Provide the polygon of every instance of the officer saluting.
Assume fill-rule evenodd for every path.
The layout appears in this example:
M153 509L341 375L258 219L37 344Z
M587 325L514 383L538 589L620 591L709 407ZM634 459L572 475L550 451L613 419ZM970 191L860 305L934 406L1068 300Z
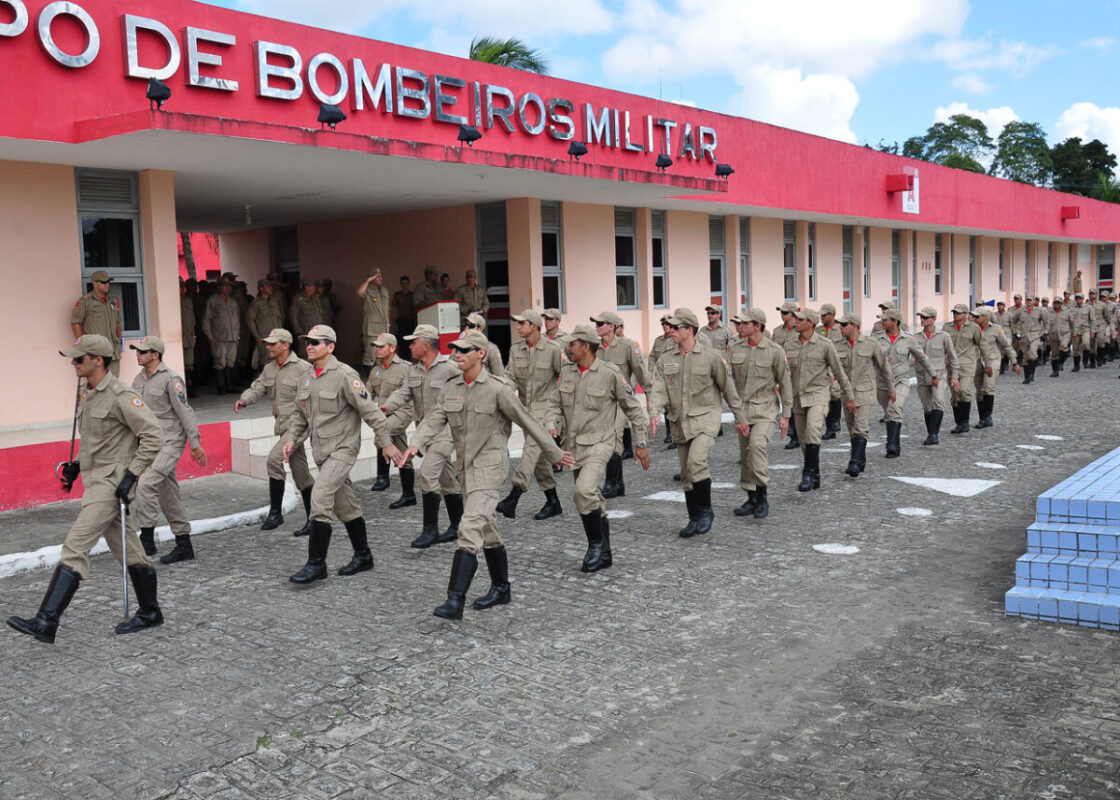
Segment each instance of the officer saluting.
M87 334L59 354L70 359L77 377L88 382L80 406L80 459L78 464L68 463L63 470L63 484L68 490L81 471L85 476L81 512L63 542L60 562L53 575L37 615L29 619L9 617L8 625L43 642L53 643L61 615L68 606L81 581L89 577L89 552L103 536L117 560L123 562L127 555L121 551L120 502L128 503L140 474L150 466L160 450L163 437L159 423L138 394L107 371L115 348L107 338L96 334ZM128 570L140 608L133 618L116 626L116 632L123 634L162 624L163 617L157 601L157 576L142 550L131 515L125 520Z

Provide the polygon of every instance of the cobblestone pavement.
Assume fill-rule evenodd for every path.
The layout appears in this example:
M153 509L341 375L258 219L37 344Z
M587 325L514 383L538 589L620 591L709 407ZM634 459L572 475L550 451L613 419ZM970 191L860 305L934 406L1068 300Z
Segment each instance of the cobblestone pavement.
M886 461L881 446L869 449L867 475L845 479L847 435L825 445L822 490L800 496L796 456L773 443L772 515L764 522L738 520L730 510L741 502L731 427L714 449L716 529L707 536L682 541L683 503L644 498L672 489L673 455L658 449L649 475L627 465L627 495L610 506L634 515L613 521L616 567L589 577L578 572L583 537L566 479L561 484L564 517L541 523L528 519L543 500L535 488L522 499L518 520L501 522L510 554L514 603L451 623L430 616L445 592L451 546L414 551L407 544L419 529L419 508L386 512L398 486L380 496L361 489L378 568L349 580L332 574L350 552L337 525L328 580L301 591L285 580L305 560L305 540L243 527L199 538L195 563L159 568L165 626L122 638L111 633L120 611L119 572L109 556L99 557L64 619L54 648L7 631L0 660L0 798L502 798L650 798L1107 798L1120 796L1116 765L1120 739L1120 639L1113 633L1006 618L1001 609L1039 492L1116 446L1116 369L1109 368L1022 385L1011 374L1000 380L993 429L943 438L939 448L920 447L924 430L916 397L910 398L901 459ZM49 575L41 570L0 580L0 605L6 613L34 614ZM894 480L891 476L1000 481L967 498ZM859 547L849 556L816 551L824 542ZM486 590L482 567L469 597Z

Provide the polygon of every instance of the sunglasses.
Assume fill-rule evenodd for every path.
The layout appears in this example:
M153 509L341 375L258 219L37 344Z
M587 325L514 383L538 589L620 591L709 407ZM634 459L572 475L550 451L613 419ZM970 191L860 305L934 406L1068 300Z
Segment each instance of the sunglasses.
M721 313L719 312L713 311L709 311L706 313L710 316L717 316Z
M314 339L305 339L307 346L318 346L327 344L332 342L328 340Z
M136 354L149 354L155 351L151 350L145 350L135 349Z
M476 347L465 348L459 347L454 348L457 352L464 353L477 352L481 349Z
M96 283L103 284L107 285L111 283L111 281L105 280L96 280L91 282Z
M72 358L72 364L79 365L83 363L87 358L92 358L92 356L82 355Z
M667 326L672 330L680 330L685 326L679 325L671 325L671 324Z

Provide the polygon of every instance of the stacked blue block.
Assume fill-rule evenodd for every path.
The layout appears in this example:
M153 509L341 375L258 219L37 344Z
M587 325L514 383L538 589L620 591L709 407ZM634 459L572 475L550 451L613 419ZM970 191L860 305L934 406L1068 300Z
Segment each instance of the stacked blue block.
M1015 568L1016 584L1005 596L1005 610L1008 615L1110 630L1120 630L1120 452L1119 448L1099 459L1039 496L1036 505L1036 521L1027 529L1027 552L1017 560Z

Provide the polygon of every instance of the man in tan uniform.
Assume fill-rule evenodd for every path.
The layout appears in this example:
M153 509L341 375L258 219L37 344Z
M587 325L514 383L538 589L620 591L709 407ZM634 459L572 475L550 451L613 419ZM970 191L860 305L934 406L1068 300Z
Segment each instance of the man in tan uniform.
M219 279L217 291L208 298L202 318L202 329L210 344L213 361L217 394L223 395L234 391L233 367L235 362L240 331L240 310L236 300L231 295L236 275L227 272Z
M463 511L463 502L457 468L452 459L454 450L450 430L444 430L442 436L438 436L428 445L420 469L419 481L422 501L423 529L410 545L416 548L427 548L433 544L454 541L458 536L458 527ZM415 421L418 426L436 404L443 386L458 375L457 366L439 352L439 333L433 325L420 324L408 338L413 360L404 384L393 392L381 405L382 411L391 416L407 406L411 406ZM441 494L444 499L451 525L442 535L437 527ZM403 497L388 506L393 509L413 504L403 502ZM405 470L413 469L409 461L399 468L403 477ZM402 476L402 487L407 482Z
M1070 314L1072 329L1073 353L1074 367L1071 372L1076 373L1080 371L1083 356L1086 361L1086 368L1089 368L1089 361L1091 357L1092 337L1092 332L1094 324L1094 312L1092 306L1085 303L1085 297L1079 292L1074 296L1074 307L1070 309Z
M157 599L157 578L136 535L133 515L126 515L126 552L122 552L121 503L129 503L138 478L158 455L163 437L158 421L137 393L109 373L107 366L114 349L110 340L98 334L85 334L72 347L58 352L70 360L78 379L88 381L81 398L79 427L81 444L79 462L66 462L60 477L67 492L81 472L85 477L81 511L63 543L61 555L37 615L29 619L11 616L8 625L45 643L54 643L59 620L83 580L88 579L90 571L89 553L103 536L118 562L126 562L140 608L133 618L116 626L116 632L123 634L162 624L163 618Z
M507 380L483 368L485 348L492 345L480 332L471 331L452 344L460 374L447 382L414 434L411 446L396 458L398 465L437 442L450 430L462 476L466 499L448 586L447 601L435 609L434 615L449 619L461 619L467 591L477 568L477 552L483 551L492 582L489 592L475 601L472 607L481 610L510 602L511 597L508 573L508 558L495 521L495 511L499 492L508 471L508 444L512 422L518 423L527 437L535 440L549 461L571 467L575 463L571 455L561 450L517 398Z
M836 307L831 304L823 304L820 309L821 324L817 328L818 334L831 341L837 348L839 354L841 350L841 345L845 343L845 337L836 321ZM842 405L840 396L839 388L834 382L830 389L830 398L822 440L836 439L836 434L841 428Z
M797 333L794 327L796 320L792 314L798 310L798 305L790 301L776 308L780 315L781 324L770 333L773 341L785 350L785 345L788 340L797 338ZM791 416L789 421L788 432L789 440L783 448L789 450L800 447L795 417Z
M304 279L301 284L301 293L295 296L292 301L290 312L293 336L300 340L300 352L305 353L302 342L302 336L316 325L322 323L321 307L317 297L315 281L308 279Z
M916 369L918 394L922 405L928 434L922 445L938 445L940 428L944 414L950 407L948 389L955 391L959 388L960 376L960 366L951 336L946 331L937 329L937 311L932 307L925 307L918 314L922 329L915 338L931 365L932 370Z
M311 529L308 545L308 560L303 568L289 578L292 583L306 584L326 578L326 558L332 531L330 521L333 513L346 528L353 550L352 560L337 571L339 575L347 576L374 569L374 561L368 546L366 524L354 494L349 474L357 459L361 441L361 425L363 421L374 429L376 442L390 459L399 457L400 451L390 442L387 420L371 397L356 371L333 356L337 338L334 328L317 324L304 337L312 370L305 373L290 424L283 437L285 460L310 436L313 456L319 470L311 495Z
M235 413L257 402L268 395L274 420L274 435L279 437L269 452L266 463L269 482L269 514L260 529L272 530L283 524L282 505L286 478L284 448L284 438L292 424L296 409L297 395L312 371L311 365L296 355L292 348L293 338L289 330L277 328L267 332L263 338L269 357L261 373L241 395L234 405ZM294 448L287 460L294 483L301 495L307 517L306 523L292 535L298 536L309 535L311 528L311 499L314 482L309 469L305 447Z
M710 531L714 520L711 498L711 476L708 463L708 456L719 430L722 411L722 400L727 402L736 420L735 426L741 435L748 436L750 428L724 354L696 340L700 322L689 308L679 308L669 320L676 347L664 353L659 360L653 381L653 390L649 399L650 435L655 436L660 412L666 412L677 448L689 519L689 524L678 532L681 537L687 538Z
M942 329L950 335L957 354L959 369L959 384L952 394L952 403L956 426L950 430L950 434L961 434L969 431L973 383L975 374L980 365L980 346L982 333L977 325L969 319L969 308L963 304L957 304L952 308L953 320L944 324Z
M591 325L579 325L565 338L570 356L562 368L558 390L552 399L555 413L564 417L565 446L573 455L574 500L582 521L588 545L581 568L584 573L612 567L613 562L606 506L600 488L607 463L613 454L616 426L615 415L621 412L628 416L635 430L644 433L648 425L648 416L615 366L596 357L601 338ZM649 452L644 443L638 443L636 458L645 470L649 468Z
M404 384L410 368L409 363L397 355L397 339L393 334L383 332L373 339L372 344L376 361L371 367L367 381L367 388L379 406L385 404L392 393ZM410 402L388 415L390 437L400 451L407 447L406 431L413 418L413 410ZM415 505L414 482L415 472L412 468L399 471L402 487L402 496L392 507L397 508ZM375 492L389 489L390 464L379 451L377 459L377 476L371 488Z
M90 292L79 298L71 315L71 326L74 337L79 338L87 334L96 334L105 337L112 345L114 349L110 370L114 377L119 377L122 335L122 314L118 299L109 294L112 279L106 270L97 270L90 277L92 288Z
M188 295L186 283L180 277L180 303L182 344L187 393L188 397L195 395L195 378L194 373L196 334L196 320L193 299Z
M493 374L499 376L504 375L505 371L500 351L497 346L493 345L486 350L484 366ZM474 330L485 335L487 323L484 317L479 312L471 312L463 324L463 331L460 336L465 335L466 331Z
M852 477L858 477L866 468L866 447L869 436L869 420L878 397L878 387L882 384L890 385L894 378L882 347L872 337L861 335L861 317L848 311L839 320L845 338L837 353L839 360L851 386L856 410L847 410L845 415L850 439L850 457L845 473ZM888 401L893 403L897 397L892 389L888 394Z
M544 311L542 315L545 328L544 335L548 339L562 345L561 340L568 334L560 326L562 315L561 311L556 308L549 308Z
M619 369L627 383L633 387L637 384L642 386L645 391L649 391L649 376L639 343L618 334L623 321L616 312L605 311L590 318L601 338L601 346L597 357L613 363ZM605 481L602 493L607 499L626 495L622 464L624 460L633 456L632 445L632 435L628 429L626 415L617 415L618 426L614 458L608 462Z
M1050 377L1059 377L1069 354L1069 350L1072 340L1072 322L1069 309L1065 307L1064 298L1055 295L1047 321L1047 328L1045 332L1049 347L1052 372Z
M1088 303L1093 309L1093 329L1092 344L1090 356L1090 368L1101 367L1105 364L1111 331L1109 316L1106 303L1102 301L1094 290L1090 290L1088 294Z
M248 315L250 332L258 349L258 359L262 370L271 360L265 338L269 336L271 331L283 328L285 316L283 305L278 300L275 288L271 281L265 279L258 282L258 292L250 304Z
M435 266L428 266L424 271L425 279L416 288L413 293L413 301L415 309L418 311L438 301L439 297L438 276L439 272Z
M672 313L664 313L660 319L663 334L655 338L651 346L648 362L648 371L651 375L655 371L657 363L663 353L676 347L672 337L672 327L667 323ZM666 417L665 421L665 437L664 442L668 449L675 450L673 442L671 428Z
M207 465L207 456L202 447L196 416L187 399L184 381L163 363L164 342L156 336L147 336L128 346L134 350L141 372L134 378L132 387L156 417L163 431L162 447L151 466L141 475L136 494L136 509L141 541L147 556L155 555L154 529L160 512L164 514L175 537L175 548L161 559L162 564L194 559L190 536L191 526L182 502L176 469L185 445L189 443L193 460L201 466Z
M792 392L787 359L783 348L765 336L766 315L761 308L754 307L732 318L739 335L730 345L728 357L735 385L749 427L746 435L739 438L740 487L747 492L748 499L733 512L737 516L752 516L761 520L768 515L769 507L767 494L769 479L767 447L777 427L781 439L787 434L792 406Z
M531 308L511 317L521 338L512 345L506 376L516 388L519 400L554 439L561 428L556 398L563 359L559 344L546 339L541 335L542 316ZM545 460L535 442L527 438L524 443L522 456L514 473L510 492L495 508L507 518L515 518L518 500L535 477L546 498L545 504L534 516L534 520L544 520L562 514L551 463Z
M485 287L478 284L476 270L468 269L465 276L465 283L456 288L454 296L459 305L460 311L460 325L471 313L477 313L484 318L488 312L490 305Z
M830 389L833 378L840 384L843 398L850 412L855 413L856 407L849 382L839 362L835 345L814 332L820 317L815 310L806 308L793 313L796 323L797 337L787 341L784 348L789 361L793 399L793 413L803 455L802 478L797 491L806 492L820 487L819 454L823 423L830 395Z
M1013 322L1016 340L1016 347L1020 355L1024 376L1023 384L1033 383L1035 370L1039 359L1040 342L1044 334L1043 312L1035 306L1033 297L1026 297L1024 308L1014 313Z
M362 338L363 344L362 364L370 369L379 361L375 351L377 347L374 343L378 336L389 331L390 299L389 291L383 284L383 274L380 268L376 268L356 289L357 295L362 298L363 306ZM367 375L371 373L367 370Z
M901 330L900 325L901 321L899 312L895 309L887 309L880 316L882 330L873 337L885 352L892 377L890 381L882 380L878 381L878 401L883 408L887 427L887 440L885 458L899 457L901 450L901 432L904 408L909 392L910 361L914 360L921 370L932 371L930 362L923 350L909 333Z
M1001 353L1011 361L1015 356L1009 341L1000 327L990 324L988 315L990 310L987 306L980 306L972 311L972 317L980 329L982 334L980 347L981 357L981 366L977 369L975 380L979 421L976 427L981 428L991 427L996 385L996 373L994 367L1000 357ZM1017 375L1025 368L1015 364L1013 368Z
M698 333L697 338L705 340L712 347L721 353L726 353L730 341L734 335L733 330L722 322L722 306L718 304L711 304L705 307L707 322Z

